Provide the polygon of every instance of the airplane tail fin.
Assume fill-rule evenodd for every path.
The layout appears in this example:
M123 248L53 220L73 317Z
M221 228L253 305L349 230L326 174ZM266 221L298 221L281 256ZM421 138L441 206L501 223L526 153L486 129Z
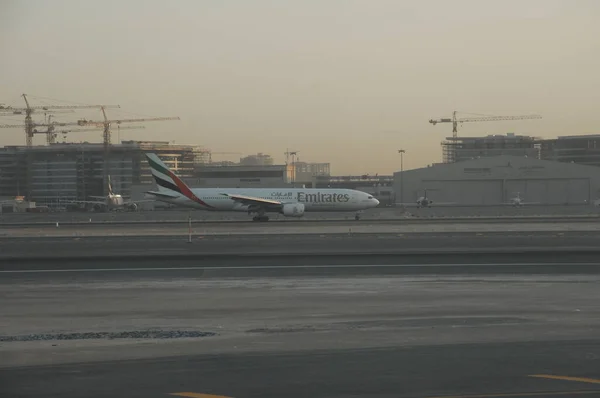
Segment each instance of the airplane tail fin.
M193 195L190 188L173 172L168 168L156 154L152 153L145 153L154 178L158 187L159 191L164 192L164 191L173 192L173 191L189 197Z
M151 170L152 175L156 182L159 192L164 192L162 191L182 193L182 187L186 187L185 183L178 178L162 161L155 153L146 153L145 155Z
M107 185L108 193L109 195L113 195L113 192L111 182L111 178L109 174L107 177Z
M160 195L154 195L157 196L168 196L172 198L178 194L182 195L206 208L212 209L213 207L209 205L197 197L187 185L164 164L156 154L152 153L145 153L149 165L153 176L157 184Z

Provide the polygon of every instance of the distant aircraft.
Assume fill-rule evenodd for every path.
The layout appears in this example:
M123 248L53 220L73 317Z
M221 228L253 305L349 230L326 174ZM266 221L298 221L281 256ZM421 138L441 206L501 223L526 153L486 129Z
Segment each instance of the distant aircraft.
M524 202L522 198L521 197L519 192L516 192L516 196L510 199L508 200L510 201L503 203L506 205L510 205L516 207L522 206L525 205L540 204L540 202Z
M249 214L256 214L252 221L268 221L267 212L280 213L287 217L302 217L305 212L357 212L354 219L360 219L359 212L379 205L379 201L369 194L361 191L346 189L268 188L190 188L164 164L156 154L146 153L147 159L159 191L150 191L146 193L152 195L158 200L173 204L202 210L211 211L245 212Z
M137 201L125 200L123 196L113 192L110 180L110 176L108 176L108 196L90 196L91 198L95 198L99 200L85 201L71 201L67 203L89 204L93 205L96 210L105 211L116 211L121 210L136 211L139 203L154 202L154 199L139 200Z
M431 208L432 204L434 203L433 200L429 199L427 196L427 190L424 191L424 196L419 197L416 201L417 202L401 203L396 203L396 205L400 205L406 207L415 207L420 208L424 207ZM441 203L436 203L436 206L442 206L455 204L456 203L448 202L439 202Z
M0 201L0 204L11 203L19 204L24 202L25 201L25 197L23 196L15 196L15 198L13 199L8 199Z

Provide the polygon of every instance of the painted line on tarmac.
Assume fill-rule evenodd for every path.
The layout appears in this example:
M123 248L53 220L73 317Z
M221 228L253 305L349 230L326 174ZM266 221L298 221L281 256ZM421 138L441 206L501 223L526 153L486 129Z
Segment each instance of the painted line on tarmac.
M600 263L584 262L585 263L562 262L544 262L534 263L530 262L528 263L472 263L462 264L450 263L428 264L365 264L367 265L353 264L319 265L275 265L227 266L198 266L176 267L137 267L115 268L69 269L36 269L14 270L0 270L0 273L8 274L31 273L57 273L80 272L115 272L146 271L174 271L197 270L258 270L281 269L323 269L366 268L404 268L417 267L421 268L442 267L492 267L517 266L600 266Z
M538 378L558 380L571 381L586 383L596 384L600 384L600 379L597 379L581 377L564 376L556 375L542 374L538 374L536 375L529 375L529 377Z
M562 391L540 392L504 393L489 394L471 395L438 396L430 397L426 398L491 398L512 397L516 398L521 397L548 396L560 396L583 395L596 395L600 393L600 390L578 390L574 391Z
M169 395L182 397L191 398L231 398L233 397L218 395L208 394L189 392L179 392L175 393L170 393Z

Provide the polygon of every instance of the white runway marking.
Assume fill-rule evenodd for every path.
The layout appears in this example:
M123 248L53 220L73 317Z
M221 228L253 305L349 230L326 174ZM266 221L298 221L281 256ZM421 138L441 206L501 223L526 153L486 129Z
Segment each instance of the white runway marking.
M55 269L23 270L1 270L0 273L55 273L78 272L100 272L163 271L208 270L255 270L278 269L332 269L355 268L393 268L416 267L462 267L466 266L487 267L512 266L579 266L583 265L590 266L599 266L600 263L596 263L586 262L582 263L562 262L550 263L546 262L536 263L529 262L527 263L471 263L463 264L449 263L427 264L377 264L359 265L355 264L325 265L283 265L263 266L259 265L251 266L211 266L165 267L113 268L79 269Z

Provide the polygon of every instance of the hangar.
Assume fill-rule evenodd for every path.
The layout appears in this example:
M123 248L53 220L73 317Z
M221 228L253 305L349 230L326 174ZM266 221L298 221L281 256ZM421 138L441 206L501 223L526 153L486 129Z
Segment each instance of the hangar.
M520 156L503 156L487 157L454 163L433 165L429 167L394 173L394 190L397 203L414 202L427 191L427 196L435 203L446 202L461 205L498 205L507 202L518 193L524 201L550 205L557 205L590 203L600 197L600 167L542 160Z

